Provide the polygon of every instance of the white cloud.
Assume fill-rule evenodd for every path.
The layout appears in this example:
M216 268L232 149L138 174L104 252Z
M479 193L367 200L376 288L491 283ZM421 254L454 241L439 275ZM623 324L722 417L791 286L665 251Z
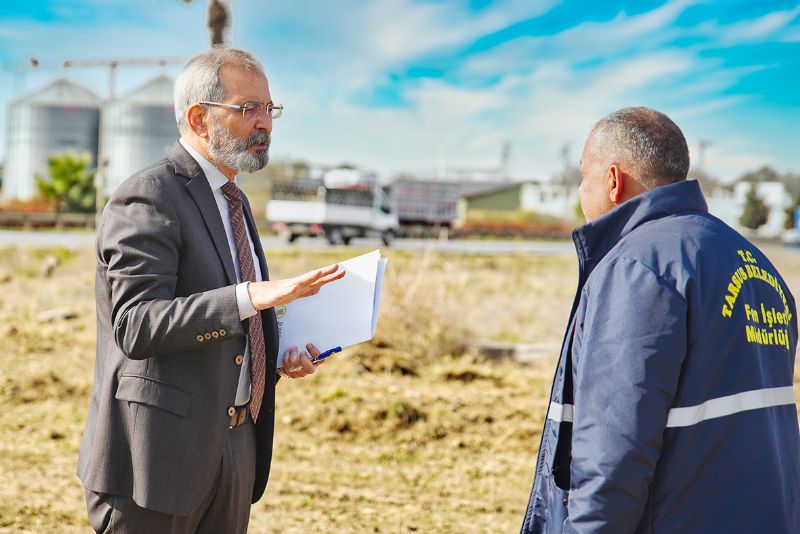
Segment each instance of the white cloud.
M744 20L716 27L721 42L727 45L731 45L762 41L780 35L784 29L787 29L794 18L800 15L800 5L791 10L773 12L751 20Z
M621 12L612 20L603 22L593 21L584 22L553 35L527 36L508 41L483 53L476 55L464 62L462 73L469 75L481 75L486 76L528 70L539 63L557 56L560 60L573 64L595 60L611 58L623 52L628 53L633 49L645 54L680 35L671 25L686 7L697 2L696 0L673 0L654 10L633 17Z
M373 84L388 72L406 68L410 62L434 53L443 53L469 44L480 36L503 28L519 19L538 16L556 4L556 0L538 0L532 1L508 0L497 2L479 14L474 13L463 4L452 2L422 2L415 0L387 0L366 3L359 0L339 0L335 2L313 2L313 16L309 16L309 2L278 2L271 6L269 14L276 30L285 25L296 29L291 35L282 35L273 42L276 47L285 46L286 52L275 54L282 70L288 73L313 71L317 75L322 74L334 84L329 90L346 93ZM236 3L236 13L256 11L263 6L262 2L250 0ZM259 29L260 22L257 18L242 21L243 26L237 34L251 34Z
M528 76L509 77L497 86L480 89L455 88L441 80L429 80L406 92L411 108L366 111L355 106L342 104L330 108L321 117L302 113L297 117L298 127L282 132L277 129L276 138L283 134L288 144L299 143L301 137L308 139L306 130L313 123L324 132L324 160L334 164L338 159L364 161L381 170L402 169L432 173L443 153L454 166L497 166L502 145L507 140L513 141L513 172L520 177L548 177L560 168L559 150L564 142L571 142L575 158L592 123L600 117L620 106L643 103L639 92L695 65L690 57L671 52L664 52L605 67L594 71L577 74L562 64L553 62L541 66Z
M694 104L680 108L678 111L674 112L672 118L677 121L684 119L694 118L723 109L740 104L748 100L748 97L744 95L733 95L725 97L714 98Z
M431 174L444 157L452 166L496 166L503 142L513 141L513 171L518 177L551 176L561 167L559 148L569 141L575 159L593 122L610 111L628 105L650 105L691 124L702 137L702 120L745 102L744 97L719 96L745 76L768 65L726 68L717 60L699 55L703 48L721 47L729 43L772 39L800 42L800 35L790 23L799 10L778 12L751 21L722 25L715 21L690 27L676 27L674 22L694 0L672 0L649 12L633 15L622 12L609 21L582 23L551 36L522 36L459 60L459 55L477 40L520 21L541 15L558 3L554 0L503 0L475 14L465 2L404 0L313 2L236 0L234 44L253 49L268 69L273 96L287 105L287 115L275 124L274 157L291 156L327 163L348 161L366 165L389 174L407 170ZM99 25L89 31L30 22L0 27L0 45L10 50L38 53L51 64L72 57L189 55L207 47L204 1L187 8L176 1L152 0L141 4L151 12L148 28L121 23ZM403 75L410 66L425 64L431 58L444 58L455 65L445 79L405 80L400 86L392 86L392 75ZM720 150L709 151L707 163L732 170L765 159L728 149L720 139ZM397 88L402 105L379 107L364 101L377 87ZM680 49L670 44L679 37L704 37L707 41ZM104 90L104 73L86 73L100 91ZM121 77L122 88L141 81L133 71ZM7 101L8 90L0 98Z
M635 16L628 16L621 13L610 23L598 23L594 22L582 24L572 29L570 33L578 34L582 32L592 33L596 30L602 32L604 39L611 42L629 45L633 40L652 35L657 32L661 32L668 28L687 7L700 2L697 0L673 0L655 9Z
M548 176L561 166L558 150L566 140L579 148L593 121L617 107L643 101L637 92L696 68L690 54L674 52L655 52L627 61L618 60L597 69L576 70L573 61L543 60L544 54L531 59L531 50L547 45L548 40L575 52L586 51L597 54L599 40L625 29L626 38L645 34L674 20L688 2L676 1L641 17L617 17L604 28L601 23L592 23L590 32L584 24L551 38L527 38L515 40L467 60L466 72L477 73L480 62L485 61L484 74L499 74L502 80L498 84L477 89L459 87L442 80L427 80L407 88L403 94L408 106L400 109L361 108L346 97L353 86L347 88L326 86L332 104L313 117L305 113L297 117L298 123L324 131L324 148L318 148L320 157L332 163L338 159L364 161L383 170L411 170L431 172L443 155L460 166L496 166L503 141L514 141L514 172L520 176ZM405 18L414 22L393 34L381 25L393 20L393 9L408 8L410 2L396 1L370 31L385 34L392 45L385 50L379 46L374 65L359 64L366 81L372 72L380 72L385 61L391 64L407 60L396 49L421 55L435 49L468 42L497 22L491 17L477 30L452 13L445 15L441 4L429 4ZM287 143L295 144L309 135L301 133L304 127L285 131ZM452 32L444 31L432 38L432 27L437 24L458 27ZM304 96L302 90L292 96L309 102L317 99ZM631 28L626 28L627 19L632 20ZM529 53L519 53L526 46Z

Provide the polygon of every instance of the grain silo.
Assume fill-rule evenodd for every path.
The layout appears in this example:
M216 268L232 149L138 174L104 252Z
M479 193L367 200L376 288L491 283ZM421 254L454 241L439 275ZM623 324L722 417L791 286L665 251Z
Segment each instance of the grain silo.
M73 81L62 78L51 82L42 88L14 99L9 105L7 115L6 160L3 188L3 198L29 199L37 193L33 175L39 174L45 177L49 175L47 161L50 156L68 151L90 154L92 168L96 165L98 146L98 135L101 100L93 91Z
M162 158L179 137L176 125L173 104L173 80L163 75L155 78L124 96L107 104L104 113L104 139L103 152L108 163L105 179L105 194L111 194L118 185L133 173L153 163Z

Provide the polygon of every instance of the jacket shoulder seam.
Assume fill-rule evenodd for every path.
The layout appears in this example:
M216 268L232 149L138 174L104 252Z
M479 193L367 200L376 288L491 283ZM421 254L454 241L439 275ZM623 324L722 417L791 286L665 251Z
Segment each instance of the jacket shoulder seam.
M647 264L638 259L625 256L619 256L619 257L609 260L609 265L615 263L623 261L630 262L652 274L660 286L664 287L683 302L687 303L686 298L681 293L677 291L673 284Z

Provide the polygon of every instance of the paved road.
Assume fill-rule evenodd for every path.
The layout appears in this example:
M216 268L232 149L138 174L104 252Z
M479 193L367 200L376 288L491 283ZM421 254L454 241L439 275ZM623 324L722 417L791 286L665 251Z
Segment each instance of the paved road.
M398 250L423 251L439 251L447 253L463 253L483 255L523 254L528 255L574 255L574 245L569 241L520 241L498 240L452 240L446 241L411 239L397 239L391 247ZM64 246L70 248L81 248L94 246L94 233L82 231L28 231L0 230L0 247L18 245L43 247ZM331 247L324 239L302 238L290 245L282 238L271 236L262 238L264 249L276 249L295 248L317 250ZM383 246L378 239L353 239L352 246L362 248Z
M92 246L94 242L94 232L78 231L68 231L70 232L45 230L33 231L0 230L0 247L18 245L22 246L51 247L61 246L71 248L79 248Z

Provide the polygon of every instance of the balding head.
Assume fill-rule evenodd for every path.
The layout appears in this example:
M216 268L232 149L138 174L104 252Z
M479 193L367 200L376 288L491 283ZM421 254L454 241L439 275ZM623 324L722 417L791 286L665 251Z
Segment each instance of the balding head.
M603 118L595 124L585 144L581 159L582 182L579 191L581 207L588 221L593 221L627 200L656 187L685 180L689 169L689 156L686 141L679 127L664 114L649 108L635 107L621 109Z
M689 155L687 143L679 127L666 115L650 108L642 107L622 108L606 116L595 124L587 142L587 149L591 151L593 158L604 165L615 164L636 179L644 190L686 179L689 169Z

